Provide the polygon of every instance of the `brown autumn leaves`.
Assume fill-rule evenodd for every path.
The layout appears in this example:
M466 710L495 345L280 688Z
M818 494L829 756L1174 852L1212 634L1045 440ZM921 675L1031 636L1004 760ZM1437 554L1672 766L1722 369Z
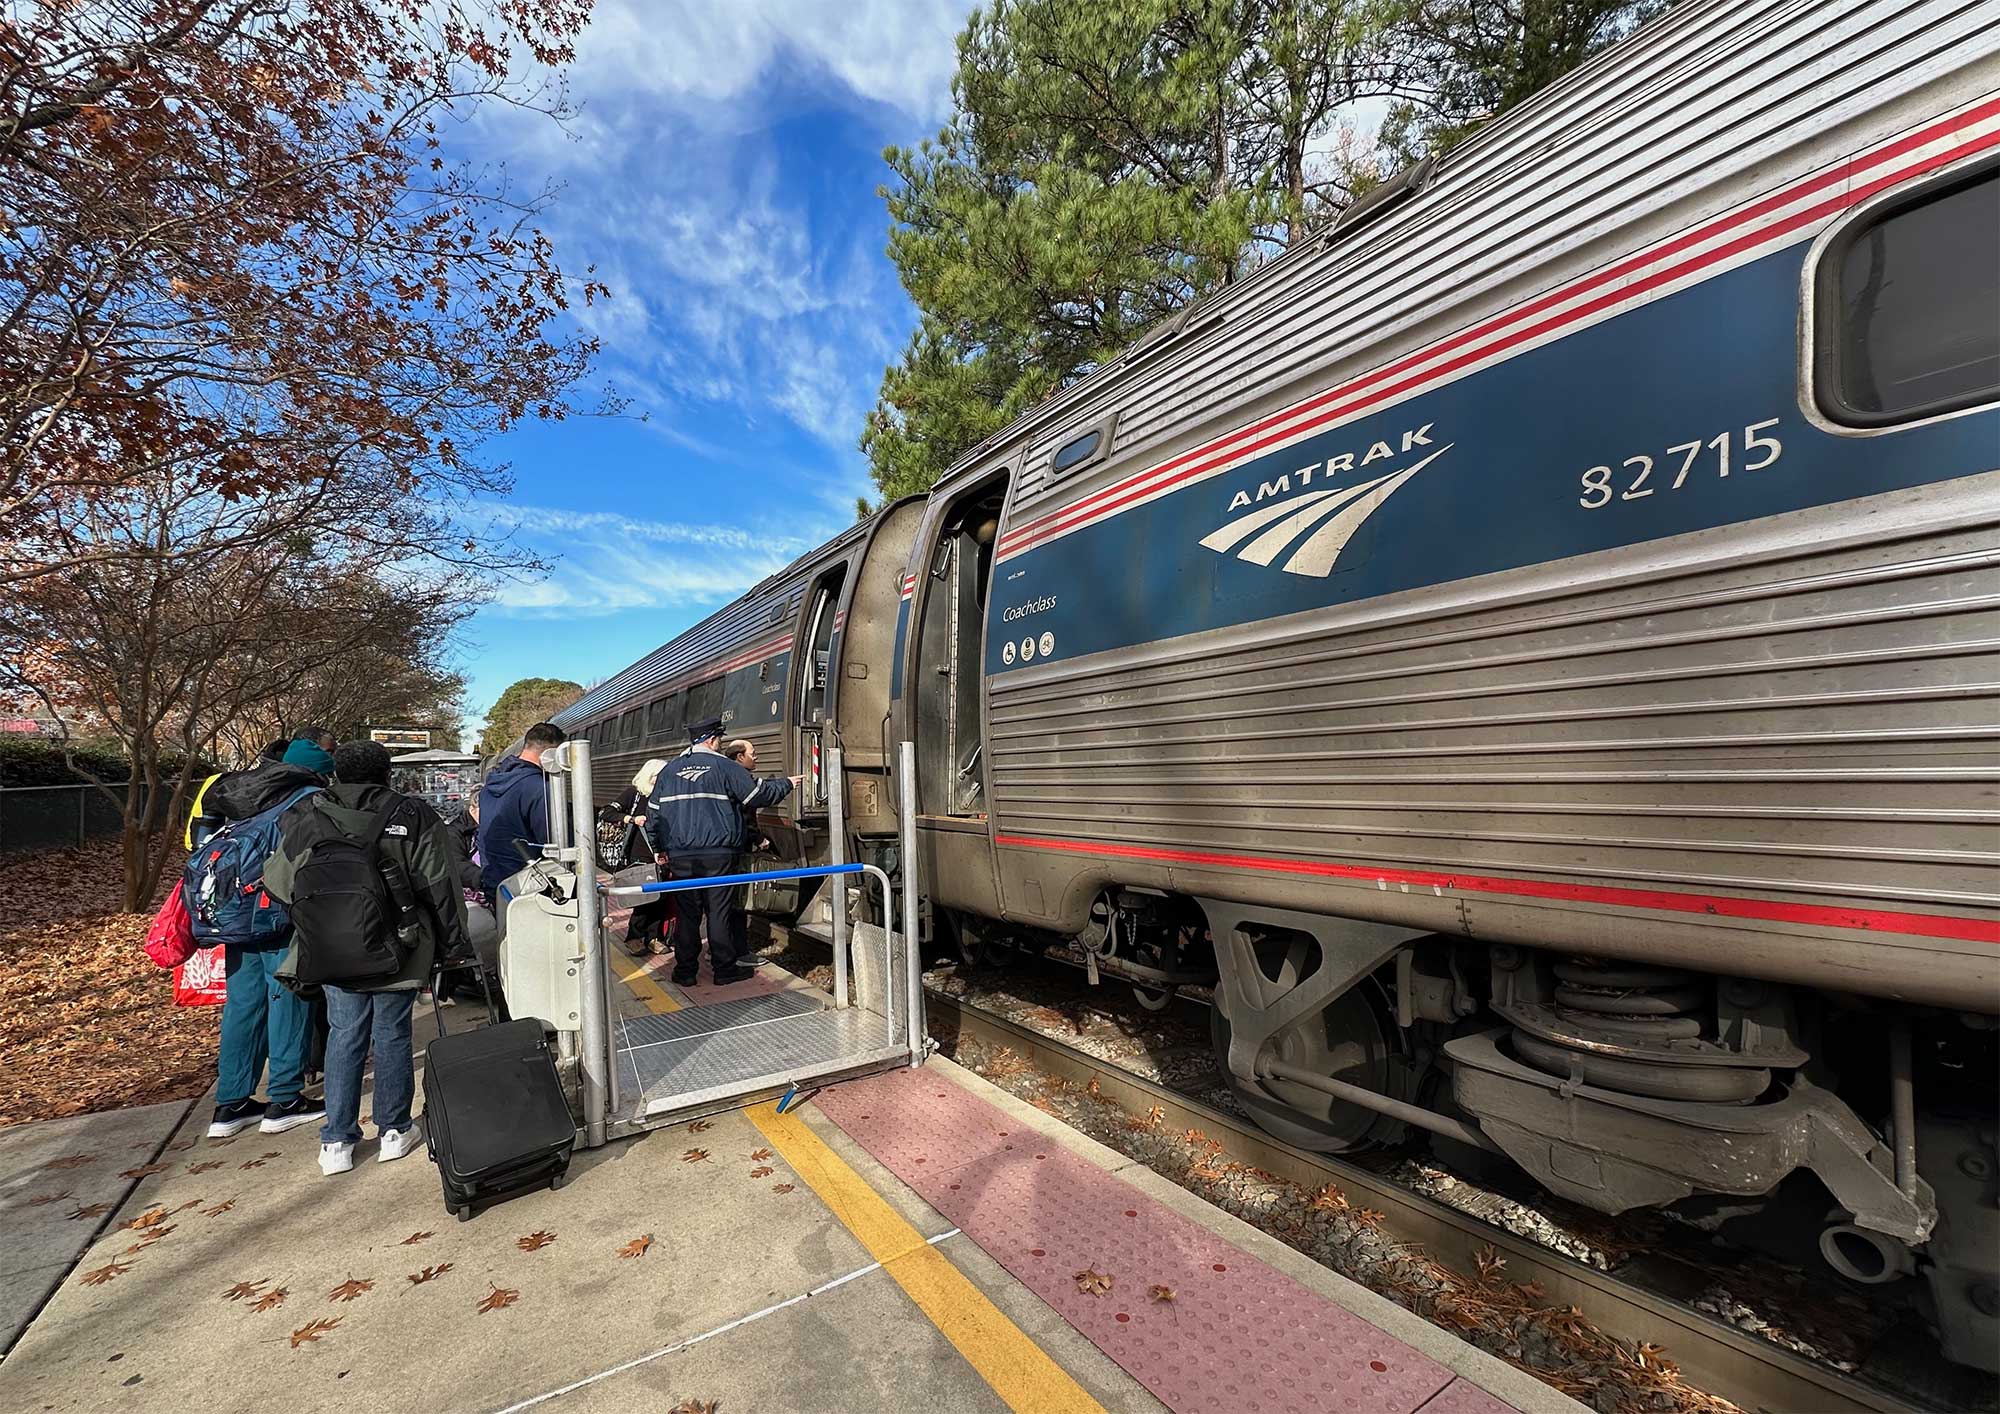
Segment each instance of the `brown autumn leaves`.
M561 81L591 0L475 0L440 8L377 0L262 0L256 4L104 0L12 6L0 20L0 701L15 709L47 703L91 734L113 736L165 809L126 821L123 908L141 908L194 775L162 761L214 755L238 721L383 642L435 678L444 639L500 574L533 569L533 559L467 521L466 506L509 489L505 470L481 463L478 447L523 420L587 411L573 396L597 349L565 316L607 292L589 273L567 274L541 228L554 193L510 183L503 168L453 155L465 123L485 105L562 121ZM380 654L344 680L377 681Z

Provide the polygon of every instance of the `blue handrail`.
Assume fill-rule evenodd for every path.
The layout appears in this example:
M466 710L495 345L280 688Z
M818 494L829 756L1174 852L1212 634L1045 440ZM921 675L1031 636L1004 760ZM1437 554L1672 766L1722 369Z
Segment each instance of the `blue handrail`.
M859 874L866 867L859 863L844 864L651 882L638 885L606 886L608 892L664 893L699 888L717 887L792 879L821 877L839 874Z

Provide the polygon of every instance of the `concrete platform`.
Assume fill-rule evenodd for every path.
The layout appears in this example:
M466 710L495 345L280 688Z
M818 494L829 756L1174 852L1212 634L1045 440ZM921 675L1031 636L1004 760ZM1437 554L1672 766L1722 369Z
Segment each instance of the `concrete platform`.
M1035 1135L1033 1149L1062 1164L1068 1210L1131 1208L1181 1257L1222 1252L1274 1292L1296 1292L1358 1320L1346 1345L1424 1376L1402 1401L1340 1407L1438 1414L1581 1407L1325 1270L944 1061L855 1082L783 1117L769 1104L673 1126L578 1155L566 1188L521 1197L459 1224L444 1211L435 1170L422 1155L379 1165L367 1140L350 1175L319 1176L316 1129L206 1141L199 1107L166 1145L167 1171L145 1175L0 1368L0 1408L58 1410L570 1409L656 1411L713 1400L722 1414L777 1410L1277 1409L1239 1389L1162 1402L1137 1373L1132 1349L1100 1349L1095 1326L1014 1272L1022 1257L997 1239L974 1240L993 1212L955 1213L949 1179L905 1181L894 1171L916 1155L895 1153L875 1115L886 1101L928 1125L940 1114ZM730 989L675 989L652 970L621 960L630 1015L802 985L772 968ZM1189 1281L1179 1309L1162 1304L1152 1326L1239 1367L1299 1365L1306 1351L1221 1349ZM1119 1311L1141 1296L1140 1272L1120 1272ZM961 1160L997 1177L1005 1166L969 1147ZM1297 1311L1268 1313L1277 1332Z
M187 1100L15 1126L0 1130L0 1356L4 1356L38 1310L107 1227L142 1175L144 1167L156 1160L191 1105Z

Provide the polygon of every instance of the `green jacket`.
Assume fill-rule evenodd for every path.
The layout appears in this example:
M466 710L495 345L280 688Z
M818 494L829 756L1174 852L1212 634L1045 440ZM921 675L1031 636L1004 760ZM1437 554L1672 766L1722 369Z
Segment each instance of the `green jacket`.
M417 901L420 940L396 977L351 991L413 990L429 985L438 948L471 955L464 900L450 834L436 813L422 800L405 796L405 805L393 815L390 828L407 827L408 834L385 833L380 844L381 854L401 865ZM322 809L347 833L359 836L382 806L387 786L335 784L320 794L302 801L279 819L280 845L265 865L265 890L289 907L294 872L305 860L288 852L285 825L299 810ZM289 956L279 970L282 976L290 970L295 960Z

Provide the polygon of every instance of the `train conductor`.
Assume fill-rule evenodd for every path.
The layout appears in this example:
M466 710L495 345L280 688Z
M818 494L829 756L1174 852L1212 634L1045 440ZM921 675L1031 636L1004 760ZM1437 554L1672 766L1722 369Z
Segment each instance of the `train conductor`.
M733 871L744 842L746 811L777 804L790 794L800 777L759 779L718 749L724 723L713 718L691 726L691 748L660 771L649 801L648 837L672 880L728 875ZM674 983L685 986L695 983L701 948L701 918L706 914L711 974L717 985L742 980L752 973L738 962L748 946L736 887L713 887L675 892Z

